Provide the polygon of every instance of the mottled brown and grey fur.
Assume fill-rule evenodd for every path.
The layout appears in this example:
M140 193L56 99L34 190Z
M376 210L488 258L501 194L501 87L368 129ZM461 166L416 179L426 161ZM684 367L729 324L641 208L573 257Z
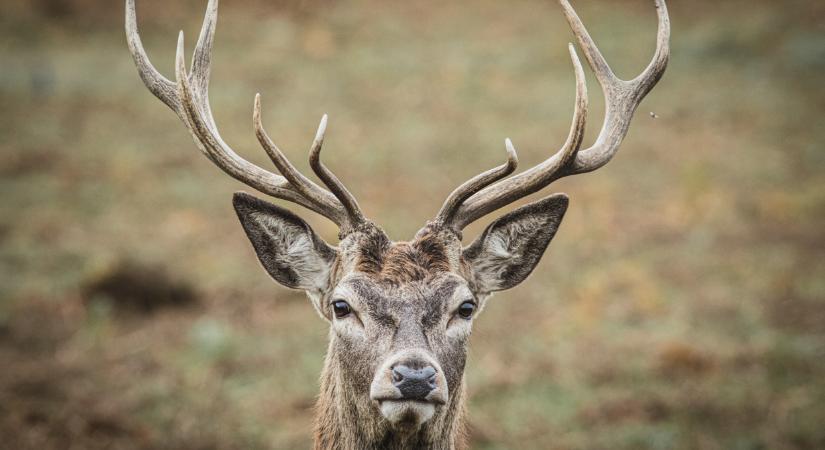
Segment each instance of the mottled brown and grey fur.
M288 211L243 193L236 193L234 203L239 217L265 269L277 280L288 286L310 290L310 297L319 314L331 324L330 341L321 381L321 392L316 409L316 448L364 449L369 448L464 448L464 368L471 321L457 316L456 309L463 301L471 301L481 310L492 292L512 287L525 279L538 262L556 231L568 204L566 196L555 195L515 210L491 224L476 242L464 249L456 232L433 224L428 225L410 242L393 242L375 225L345 236L336 250L328 246L300 219ZM425 354L435 362L443 376L449 398L428 421L409 430L388 421L369 394L381 367L398 355L411 351ZM340 319L333 316L331 303L338 300L349 302L355 312L354 316ZM317 266L294 265L295 258L308 258ZM322 276L326 284L314 280Z
M660 79L668 62L670 25L664 0L655 0L659 22L656 51L650 65L635 79L625 81L615 76L567 0L558 0L605 97L605 120L598 137L592 147L581 149L587 112L587 92L582 66L572 44L569 48L576 78L576 98L573 121L567 139L560 150L538 165L510 178L518 163L513 143L506 139L507 163L469 179L450 194L437 215L408 242L395 242L365 217L355 198L320 159L327 121L323 116L310 152L310 167L327 188L320 186L300 173L267 135L262 125L260 95L255 98L253 118L257 139L281 174L272 173L241 158L220 136L208 100L211 52L217 18L218 0L210 0L190 69L186 68L182 33L179 37L174 82L162 76L149 61L138 34L134 0L126 0L126 30L128 44L143 82L151 92L175 112L192 135L198 148L224 172L262 193L306 207L334 221L340 228L338 247L326 243L302 219L288 210L243 193L234 194L235 211L264 269L281 285L305 291L320 316L330 324L329 346L321 378L321 392L316 406L315 449L454 449L466 447L464 370L472 324L493 292L509 289L525 280L535 268L557 230L569 203L566 195L556 194L528 204L498 218L468 247L462 245L462 230L470 223L502 207L541 190L558 178L593 171L607 163L616 153L627 132L635 109Z

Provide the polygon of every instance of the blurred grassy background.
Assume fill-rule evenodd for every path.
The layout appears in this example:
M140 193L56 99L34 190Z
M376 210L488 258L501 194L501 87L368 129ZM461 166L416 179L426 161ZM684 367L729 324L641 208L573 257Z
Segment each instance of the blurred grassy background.
M560 181L552 190L570 193L571 208L546 258L529 281L495 299L476 323L467 371L473 449L825 449L825 109L825 3L814 1L672 1L673 59L663 81L641 107L620 155L601 172ZM0 447L19 449L158 449L307 448L327 329L301 294L275 286L258 265L229 204L232 191L242 188L203 159L176 118L141 86L122 37L122 2L95 0L4 0L0 20L0 419ZM250 129L253 94L262 92L265 124L301 169L319 117L326 112L331 116L325 158L357 195L369 214L397 239L409 238L460 181L503 160L503 138L512 137L527 168L560 146L569 125L573 101L573 75L564 45L572 38L556 2L319 0L223 1L216 47L211 100L225 139L253 162L267 163ZM574 2L619 75L630 77L642 69L654 48L655 14L650 0ZM156 66L171 75L176 31L183 26L191 51L206 1L139 0L138 13L145 44ZM601 124L602 99L591 77L590 139ZM315 228L334 243L335 229L323 220L305 213Z

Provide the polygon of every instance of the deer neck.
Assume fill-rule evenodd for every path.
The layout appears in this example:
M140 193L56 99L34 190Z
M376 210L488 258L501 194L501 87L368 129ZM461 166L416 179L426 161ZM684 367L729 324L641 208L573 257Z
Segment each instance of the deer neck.
M391 428L367 394L369 386L359 386L358 382L349 378L335 354L334 346L330 344L321 378L321 391L316 406L315 431L315 442L314 446L315 450L384 449L398 450L409 449L438 449L449 450L465 448L463 418L465 409L463 381L455 392L451 392L448 404L441 408L435 416L417 430L405 432Z

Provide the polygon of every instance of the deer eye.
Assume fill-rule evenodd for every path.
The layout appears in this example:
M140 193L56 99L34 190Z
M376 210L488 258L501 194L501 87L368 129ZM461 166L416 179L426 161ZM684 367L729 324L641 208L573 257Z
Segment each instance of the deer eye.
M464 301L459 307L457 311L458 315L462 318L466 319L470 319L475 311L476 307L475 303L471 301Z
M340 319L346 317L351 314L352 310L350 306L346 301L341 300L337 300L332 303L333 312L334 312L336 318Z

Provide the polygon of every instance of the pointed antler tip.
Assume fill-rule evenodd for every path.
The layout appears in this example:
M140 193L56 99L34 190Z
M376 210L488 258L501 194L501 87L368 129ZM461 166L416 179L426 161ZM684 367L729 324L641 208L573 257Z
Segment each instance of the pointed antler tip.
M518 163L518 158L516 150L510 138L505 138L505 144L506 150L508 154L508 159L507 164L513 171L517 167Z
M253 119L256 125L260 123L261 113L261 93L256 93L254 98L253 111Z
M582 64L575 47L571 44L569 48L569 52L573 65L575 73L577 80L579 79L584 80L584 74Z
M183 30L180 30L178 35L176 49L177 52L176 57L181 58L183 57L184 50L185 44L184 38L184 34Z
M578 68L581 64L579 57L574 44L569 42L568 46L568 50L571 58L573 62L574 66Z
M313 150L320 151L320 144L323 142L328 120L327 114L324 114L321 119L314 141L316 145L313 146Z
M176 64L176 72L179 72L179 76L185 77L186 73L185 63L184 46L184 32L181 30L179 33L178 38L175 58Z

